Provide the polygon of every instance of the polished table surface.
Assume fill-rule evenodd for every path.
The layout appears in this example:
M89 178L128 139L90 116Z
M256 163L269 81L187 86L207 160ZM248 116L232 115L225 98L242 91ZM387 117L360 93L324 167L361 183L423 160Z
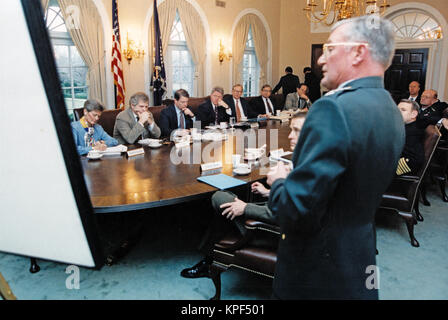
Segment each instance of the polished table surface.
M95 213L121 212L137 210L164 206L209 197L218 189L196 180L201 176L200 164L176 164L171 161L171 154L176 149L173 143L154 149L144 147L145 154L129 158L125 155L106 155L98 160L90 160L85 157L81 157L85 179ZM222 161L223 165L221 173L243 180L249 183L265 178L265 171L261 173L259 167L255 168L251 173L245 176L235 176L232 171L231 155L237 153L243 155L244 147L260 147L266 142L268 154L271 145L275 149L282 148L289 152L289 142L287 138L290 131L288 122L269 120L255 130L245 131L246 135L257 138L257 145L247 144L248 138L244 146L236 141L236 136L227 130L229 137L227 141L207 142L195 142L181 152L190 151L190 160L193 160L193 148L208 151L213 148L219 151L210 155L216 156L215 161ZM274 139L272 144L270 139L278 135L278 139ZM129 149L136 148L140 146L130 146Z

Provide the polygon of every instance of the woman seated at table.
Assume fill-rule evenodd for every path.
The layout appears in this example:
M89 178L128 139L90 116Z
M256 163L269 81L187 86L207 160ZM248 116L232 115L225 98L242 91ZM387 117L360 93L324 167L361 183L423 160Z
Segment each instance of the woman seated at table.
M118 145L118 141L107 134L101 126L97 123L104 108L98 101L92 99L86 101L84 104L84 116L78 121L72 123L72 130L77 148L78 153L81 155L86 155L90 150L104 151L106 148Z

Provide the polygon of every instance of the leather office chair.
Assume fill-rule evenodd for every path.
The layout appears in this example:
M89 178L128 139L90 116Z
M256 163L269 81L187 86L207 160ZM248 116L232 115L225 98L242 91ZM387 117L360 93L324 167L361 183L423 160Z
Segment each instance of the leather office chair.
M416 176L404 175L395 177L391 184L383 195L380 208L393 210L405 219L412 246L419 247L419 244L414 235L414 225L417 224L417 220L423 221L423 218L420 213L418 205L421 185L426 173L436 148L441 136L440 132L436 126L431 125L426 128L425 133L424 147L425 153L425 161L422 167Z
M273 279L277 255L277 250L280 232L279 227L262 222L253 220L246 220L245 225L247 232L244 236L240 235L230 234L214 245L213 256L213 262L211 266L211 277L215 286L216 292L212 300L219 300L221 297L221 273L231 268L237 268Z
M435 153L429 167L429 177L433 180L437 180L442 195L442 199L444 202L448 202L448 196L445 190L446 182L448 178L448 131L442 127L440 130L444 131L436 149Z

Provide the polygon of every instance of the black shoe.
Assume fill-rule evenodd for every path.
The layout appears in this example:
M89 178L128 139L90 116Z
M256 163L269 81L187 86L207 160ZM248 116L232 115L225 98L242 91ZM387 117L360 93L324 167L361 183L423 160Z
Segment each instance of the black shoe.
M201 260L201 261L192 267L191 268L187 268L181 271L181 276L187 278L193 278L210 277L210 263L205 260Z

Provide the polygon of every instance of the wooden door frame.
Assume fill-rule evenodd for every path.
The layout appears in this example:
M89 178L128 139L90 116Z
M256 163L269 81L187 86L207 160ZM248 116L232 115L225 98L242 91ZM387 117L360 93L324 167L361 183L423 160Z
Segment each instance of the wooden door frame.
M421 89L430 89L434 88L434 67L436 55L437 47L437 41L397 41L395 49L428 49L428 57L425 80L425 88Z

